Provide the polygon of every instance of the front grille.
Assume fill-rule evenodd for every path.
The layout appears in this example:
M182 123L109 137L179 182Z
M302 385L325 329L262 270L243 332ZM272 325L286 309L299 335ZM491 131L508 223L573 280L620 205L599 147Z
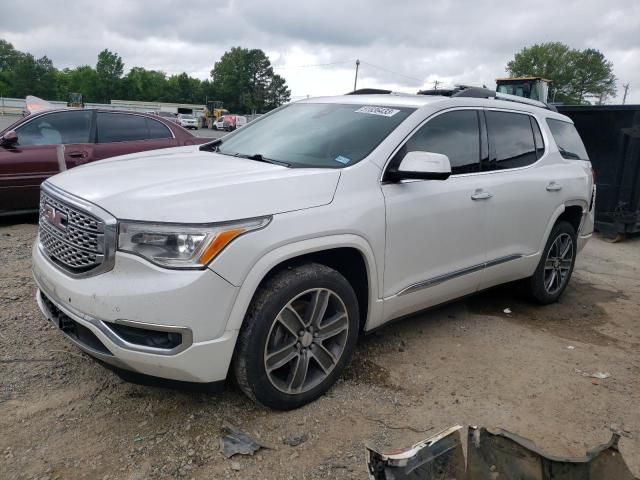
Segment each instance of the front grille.
M42 191L40 202L39 237L42 250L51 260L64 269L73 273L82 273L87 272L103 264L105 250L104 223L100 219Z

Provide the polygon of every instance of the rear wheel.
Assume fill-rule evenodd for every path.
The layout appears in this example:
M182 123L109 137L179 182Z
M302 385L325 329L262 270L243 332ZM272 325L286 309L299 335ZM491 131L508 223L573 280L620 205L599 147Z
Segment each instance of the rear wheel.
M528 283L530 296L539 303L548 304L557 301L564 291L571 277L573 271L577 249L576 234L574 227L569 222L561 221L554 226L549 237L539 264L533 276L529 278Z
M316 399L328 390L336 381L353 353L358 335L359 317L357 300L351 285L339 272L321 264L306 264L279 272L258 289L251 304L238 340L233 368L238 385L249 397L267 406L277 409L286 410L299 407Z

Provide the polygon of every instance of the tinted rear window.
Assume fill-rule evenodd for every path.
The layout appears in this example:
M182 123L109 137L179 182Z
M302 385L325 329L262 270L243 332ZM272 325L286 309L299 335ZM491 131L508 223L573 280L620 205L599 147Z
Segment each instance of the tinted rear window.
M128 141L133 141L157 138L170 138L171 134L167 127L156 121L139 115L112 113L98 113L97 121L98 139L98 143L110 143Z
M535 163L537 159L534 137L529 115L516 113L492 111L485 112L489 137L493 152L490 163L490 170L496 170L523 167Z
M546 121L563 158L567 159L584 160L590 160L583 143L574 125L568 122L548 118Z

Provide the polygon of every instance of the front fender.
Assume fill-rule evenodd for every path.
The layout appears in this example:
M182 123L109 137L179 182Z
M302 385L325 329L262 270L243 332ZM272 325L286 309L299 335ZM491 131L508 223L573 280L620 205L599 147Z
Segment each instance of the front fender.
M227 331L237 330L241 327L249 305L258 286L269 272L275 267L285 261L307 254L335 248L355 248L362 254L366 264L369 287L369 300L367 324L372 324L372 320L382 316L381 302L378 297L378 273L372 248L364 238L354 234L340 234L313 238L287 244L270 251L263 256L252 266L241 285L226 326Z

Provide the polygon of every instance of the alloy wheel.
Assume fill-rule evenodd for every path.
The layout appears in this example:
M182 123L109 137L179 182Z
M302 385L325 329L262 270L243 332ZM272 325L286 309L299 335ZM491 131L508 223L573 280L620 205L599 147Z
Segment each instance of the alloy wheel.
M544 267L544 287L546 292L550 295L554 295L563 288L568 280L573 261L574 254L573 239L568 233L562 233L556 238L548 251Z
M264 355L264 366L270 383L279 390L288 394L299 394L311 390L322 382L333 371L343 354L348 339L349 319L344 302L335 292L321 287L303 292L288 302L275 319L268 334Z

